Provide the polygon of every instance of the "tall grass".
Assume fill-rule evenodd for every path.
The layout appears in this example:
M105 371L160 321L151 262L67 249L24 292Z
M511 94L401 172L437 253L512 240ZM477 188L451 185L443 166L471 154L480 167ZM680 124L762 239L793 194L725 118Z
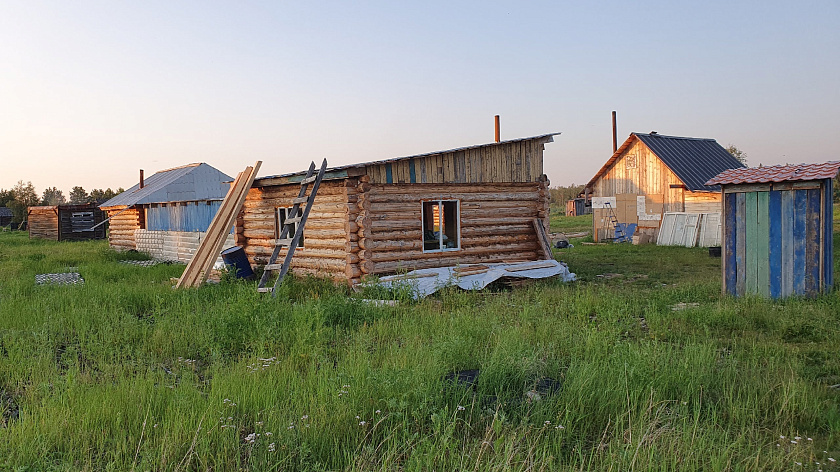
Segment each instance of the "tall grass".
M519 288L498 287L480 292L443 291L420 302L381 307L366 304L349 290L315 278L287 278L277 299L258 296L252 283L227 280L195 290L173 290L168 278L180 275L183 266L133 267L117 261L139 255L111 253L103 242L57 243L30 241L18 233L0 235L0 469L65 470L785 470L839 470L828 457L840 459L838 396L840 369L838 322L840 307L837 292L817 298L776 301L720 297L719 262L700 249L621 245L583 246L556 252L582 279L576 283L541 281ZM74 266L87 282L81 286L35 286L34 274L63 271ZM454 371L479 370L475 383L448 380Z

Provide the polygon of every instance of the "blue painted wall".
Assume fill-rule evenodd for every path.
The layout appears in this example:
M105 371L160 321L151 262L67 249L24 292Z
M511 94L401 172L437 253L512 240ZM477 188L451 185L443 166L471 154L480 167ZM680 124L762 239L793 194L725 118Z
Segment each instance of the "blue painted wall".
M781 298L793 295L811 296L833 289L833 227L832 180L819 181L820 188L724 193L724 260L723 283L725 292L736 296L759 295ZM766 207L739 203L740 201L767 201Z
M167 231L200 232L206 231L211 224L212 220L222 203L221 201L189 202L147 206L146 230Z

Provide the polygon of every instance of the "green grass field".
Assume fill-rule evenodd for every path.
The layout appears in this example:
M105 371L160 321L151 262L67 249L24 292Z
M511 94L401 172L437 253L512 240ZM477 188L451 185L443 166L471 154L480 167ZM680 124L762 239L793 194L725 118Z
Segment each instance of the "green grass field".
M417 303L400 296L398 307L370 307L348 290L319 279L287 278L276 300L256 294L253 283L230 280L193 290L172 290L169 278L180 274L184 266L134 267L117 262L137 255L114 253L102 242L64 243L30 241L24 233L0 233L0 470L389 470L422 471L479 470L840 470L834 459L840 460L840 298L837 292L814 299L763 300L720 297L720 260L708 257L707 250L619 244L576 247L555 252L581 279L569 285L550 280L516 288L500 286L479 292L444 291ZM76 267L86 282L81 286L35 286L34 275ZM473 384L445 380L453 371L480 370ZM559 228L587 226L584 220L561 222Z

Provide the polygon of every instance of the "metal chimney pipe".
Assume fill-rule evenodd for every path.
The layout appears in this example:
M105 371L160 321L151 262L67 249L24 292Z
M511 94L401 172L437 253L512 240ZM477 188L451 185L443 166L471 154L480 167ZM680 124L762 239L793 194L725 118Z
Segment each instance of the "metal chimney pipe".
M145 184L144 183L144 173L143 169L140 169L139 188L140 189L144 188Z
M613 151L614 154L617 150L617 137L616 116L616 111L612 111L612 129Z
M495 115L495 142L500 142L500 117L499 115Z

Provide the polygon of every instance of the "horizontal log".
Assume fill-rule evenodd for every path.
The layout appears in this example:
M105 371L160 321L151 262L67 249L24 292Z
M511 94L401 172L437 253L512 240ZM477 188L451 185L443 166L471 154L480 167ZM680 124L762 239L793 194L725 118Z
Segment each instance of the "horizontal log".
M401 240L371 240L365 239L365 249L373 251L388 251L411 250L418 250L422 249L423 243L421 239L418 236L417 238Z
M362 273L358 265L359 264L348 264L345 269L345 276L349 279L353 279L362 277Z
M375 263L373 270L366 273L380 275L396 273L397 271L413 270L440 267L451 267L460 264L489 263L496 263L505 262L514 258L524 260L536 260L538 254L534 251L524 251L526 252L501 253L482 255L474 255L463 257L443 257L436 259L384 262Z
M253 198L259 198L268 199L272 198L297 197L301 187L299 183L289 183L289 184L265 186L266 187L253 187L249 192L247 197L249 200ZM343 195L344 191L344 187L338 182L323 181L319 187L316 197L322 197L330 195Z
M532 251L538 247L536 241L526 241L524 242L516 242L509 244L501 244L483 245L464 248L457 251L427 252L425 253L420 250L415 250L384 252L373 252L370 259L377 263L404 260L417 260L434 259L444 257L483 255L499 253L524 252Z
M366 228L371 228L374 232L379 231L392 230L409 230L421 228L421 223L419 219L413 220L401 220L397 221L391 220L382 220L378 219L370 222L370 225L360 225Z
M345 243L343 240L329 239L316 239L304 238L304 246L299 246L298 249L306 249L331 250L345 252ZM270 248L274 248L276 239L272 238L246 238L246 244L248 245L269 247Z

